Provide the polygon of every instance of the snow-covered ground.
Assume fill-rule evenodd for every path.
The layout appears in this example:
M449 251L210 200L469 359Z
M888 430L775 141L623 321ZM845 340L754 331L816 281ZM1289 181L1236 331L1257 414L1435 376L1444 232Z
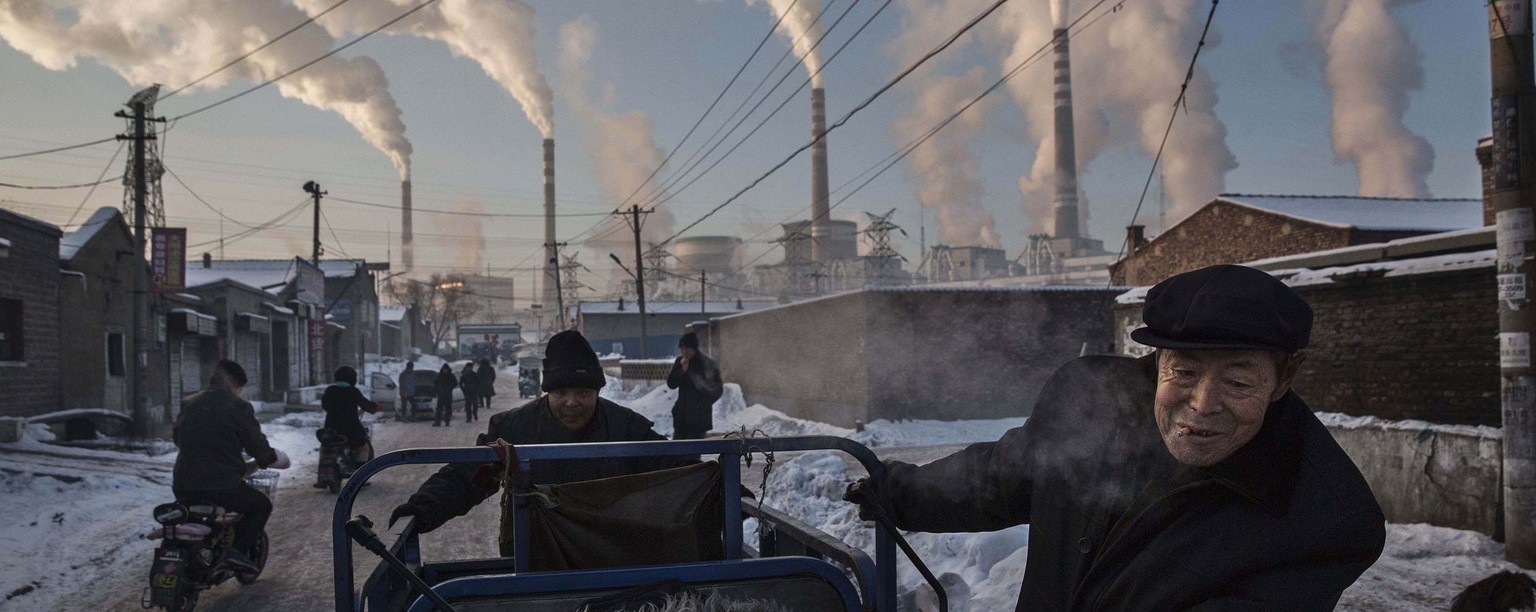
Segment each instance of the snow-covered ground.
M47 610L70 606L71 594L105 579L141 571L155 545L138 537L153 525L148 511L169 498L173 448L164 443L133 452L63 447L42 442L50 438L47 427L32 427L22 442L0 445L0 517L0 551L0 610ZM1389 525L1387 547L1380 561L1346 592L1338 609L1356 611L1443 610L1464 587L1497 571L1517 568L1503 561L1503 547L1480 533L1422 525ZM908 534L909 541L937 575L947 575L956 612L1012 609L1025 567L1029 527L1021 526L998 532L978 534ZM931 421L874 421L860 431L790 417L761 405L747 405L738 386L730 383L714 414L716 433L743 431L771 436L812 434L846 436L876 448L941 446L992 440L1024 419L950 423ZM873 531L841 497L847 483L862 475L832 452L811 452L778 461L764 486L765 501L853 545L873 551ZM295 413L262 425L270 441L294 459L294 467L282 474L278 504L289 489L308 488L315 460L313 431L324 421L321 413ZM670 409L677 393L664 387L623 391L615 383L602 394L651 418L661 433L671 433ZM923 581L903 560L898 573L903 590L914 590Z

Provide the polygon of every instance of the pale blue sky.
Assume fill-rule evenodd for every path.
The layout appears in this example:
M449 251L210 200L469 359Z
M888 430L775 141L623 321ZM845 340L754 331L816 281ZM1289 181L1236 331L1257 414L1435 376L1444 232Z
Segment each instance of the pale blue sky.
M1225 177L1227 192L1351 195L1357 188L1353 166L1334 159L1329 138L1330 109L1317 60L1307 56L1313 30L1295 1L1223 1L1214 28L1221 40L1200 58L1214 78L1228 145L1241 165ZM377 36L348 50L377 59L387 76L413 143L417 207L449 208L453 199L472 197L494 212L538 212L541 208L539 135L509 96L470 61L452 56L441 42L398 36ZM595 80L612 84L614 112L642 110L654 118L656 142L666 151L681 137L773 21L766 8L730 1L529 1L536 9L539 64L558 92L559 26L588 15L596 25ZM384 203L398 201L398 180L387 158L363 142L343 119L265 90L183 122L169 137L166 162L199 193L237 219L258 222L300 202L304 180L319 180L333 195ZM1412 94L1406 126L1432 144L1436 155L1428 183L1436 197L1478 197L1479 179L1472 146L1489 128L1486 18L1482 2L1418 2L1395 11L1422 53L1425 88ZM88 60L65 72L48 71L8 46L0 45L0 113L0 155L105 137L123 128L111 114L136 90L114 73ZM1023 139L1023 116L1008 95L999 95L987 114L987 129L973 141L987 208L995 216L1004 247L1013 255L1029 232L1015 182L1033 161L1034 144ZM679 222L692 221L808 139L808 103L794 102L742 150L673 202ZM1091 233L1116 246L1151 162L1139 149L1120 147L1103 152L1084 178L1083 191L1095 205ZM897 2L827 70L829 117L838 117L895 72L885 48L901 28ZM832 185L837 187L895 149L888 127L911 103L911 87L898 87L831 139ZM807 155L701 226L698 233L753 233L804 206L809 193ZM595 212L616 204L600 194L582 141L584 127L557 93L556 115L561 212ZM0 182L71 183L94 180L116 147L103 146L0 164ZM897 220L912 236L897 245L914 258L920 222L933 233L933 217L920 221L914 185L895 168L838 209L845 214L898 208ZM385 231L398 232L398 214L337 203L327 210L348 254L379 260L385 255ZM493 268L518 263L543 239L537 219L486 221L488 259ZM26 191L0 188L0 205L62 225L85 192ZM289 227L233 244L227 255L277 257L308 253L308 214ZM191 226L193 242L217 237L216 218L167 177L165 191L170 224ZM974 43L944 59L943 72L957 74L981 65L995 79L1000 61L995 50ZM164 102L160 112L172 116L248 86L239 82L215 90L185 94ZM419 214L416 231L427 242L462 229ZM121 185L104 185L74 221L79 224L97 206L121 202ZM562 219L562 237L588 227L590 219ZM787 43L775 36L766 50L775 59ZM591 253L586 263L601 271L610 266ZM417 264L445 263L424 250ZM765 63L744 76L753 84ZM840 44L850 26L829 38ZM849 19L868 14L862 6Z

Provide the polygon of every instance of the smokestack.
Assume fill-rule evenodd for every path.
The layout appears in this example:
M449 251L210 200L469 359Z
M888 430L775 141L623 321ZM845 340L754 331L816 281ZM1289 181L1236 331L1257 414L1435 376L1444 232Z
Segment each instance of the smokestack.
M546 252L544 272L541 283L544 309L556 308L556 286L557 282L554 261L557 256L556 244L555 207L554 140L546 137L543 141L544 161L544 184L545 246Z
M1054 30L1055 78L1054 106L1055 120L1055 173L1056 185L1053 210L1054 222L1053 238L1079 238L1078 190L1075 163L1075 149L1070 77L1070 61L1067 29L1058 27Z
M413 256L412 193L411 180L404 180L402 184L402 208L401 257L403 270L413 270Z
M812 89L812 112L813 136L816 140L812 148L812 199L811 208L812 220L811 235L813 239L811 243L812 261L820 263L830 258L828 249L822 243L830 239L829 224L829 195L825 111L824 88L817 87Z

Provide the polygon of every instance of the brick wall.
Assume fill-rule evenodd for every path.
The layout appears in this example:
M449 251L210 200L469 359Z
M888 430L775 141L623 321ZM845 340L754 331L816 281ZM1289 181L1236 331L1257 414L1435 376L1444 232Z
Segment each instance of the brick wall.
M1313 308L1315 317L1310 346L1295 385L1298 393L1314 410L1398 420L1413 419L1445 424L1500 425L1498 323L1494 269L1476 269L1369 279L1356 282L1295 287ZM1140 303L1115 306L1117 348L1124 354L1139 354L1143 351L1128 341L1127 332L1140 324Z
M133 243L119 217L113 217L113 226L97 232L91 241L81 246L72 259L60 265L85 276L63 275L60 288L61 302L70 306L60 311L61 360L69 365L63 373L62 408L106 408L132 415L130 394L133 353L131 330L132 326L132 258L121 254L133 250ZM121 376L110 376L108 372L106 338L107 333L123 333L123 371ZM165 393L154 393L154 386L145 385L150 407L163 404ZM150 363L159 363L152 354ZM149 348L154 348L152 336Z
M1495 225L1495 213L1492 195L1494 183L1494 174L1492 168L1492 140L1490 136L1484 139L1480 139L1475 149L1475 155L1480 165L1482 193L1484 226Z
M4 397L0 401L0 416L29 416L57 410L61 404L59 337L59 271L58 244L61 233L57 228L0 209L0 237L10 241L9 257L0 260L0 298L22 301L24 311L23 324L24 362L0 362L0 389L4 389Z
M1217 264L1242 262L1353 245L1350 229L1318 224L1216 200L1153 239L1151 243L1110 266L1115 285L1151 285L1177 273Z

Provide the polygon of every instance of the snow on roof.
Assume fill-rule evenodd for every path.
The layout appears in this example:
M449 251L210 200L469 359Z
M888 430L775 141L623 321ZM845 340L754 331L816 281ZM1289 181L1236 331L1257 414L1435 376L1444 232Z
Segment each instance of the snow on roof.
M707 302L704 307L705 312L701 313L699 301L664 301L658 302L646 301L646 314L728 314L762 309L778 304L772 300L744 300L740 302L742 308L738 309L736 300L717 300ZM619 301L583 301L578 304L579 311L583 314L625 314L638 313L638 307L633 300L624 300L624 310L618 310Z
M380 321L385 322L395 322L402 321L408 309L403 306L379 306L379 313Z
M61 239L59 245L61 259L68 260L72 259L83 246L87 244L105 228L111 225L114 219L121 219L121 214L116 207L101 207L96 210L87 221L77 227L75 231L64 235Z
M1316 223L1367 230L1428 231L1448 231L1483 227L1482 201L1478 199L1414 199L1343 196L1314 196L1223 194L1217 200L1270 212Z
M1483 426L1440 424L1417 420L1387 420L1372 416L1354 416L1341 413L1318 412L1314 413L1324 425L1332 428L1347 429L1373 428L1387 430L1432 431L1439 433L1453 434L1494 439L1502 439L1502 429L1493 427Z
M187 286L192 287L208 284L226 279L232 280L276 294L295 276L293 259L281 260L212 260L210 268L195 264L187 267ZM327 278L346 278L352 276L363 260L322 260L320 267Z
M1296 268L1324 261L1337 264L1352 259L1363 262L1392 258L1395 254L1399 256L1419 252L1438 250L1455 250L1466 245L1487 246L1495 244L1495 229L1492 225L1469 229L1416 236L1379 243L1372 243L1263 259L1246 262L1242 265L1265 269Z
M199 318L214 321L218 320L214 316L201 313L189 308L175 308L168 311L172 313L178 313L190 315Z
M1391 277L1397 277L1442 272L1496 267L1497 249L1486 249L1481 251L1458 253L1389 261L1371 262L1345 266L1322 267L1317 269L1298 268L1266 270L1271 274L1291 287L1326 285L1360 275ZM1136 304L1143 303L1150 286L1134 288L1116 297L1116 304Z
M296 313L291 309L271 302L263 302L263 306L272 310L277 313L291 316Z
M238 316L247 317L253 319L257 319L266 321L270 319L268 317L254 313L242 311L237 311L236 314Z

